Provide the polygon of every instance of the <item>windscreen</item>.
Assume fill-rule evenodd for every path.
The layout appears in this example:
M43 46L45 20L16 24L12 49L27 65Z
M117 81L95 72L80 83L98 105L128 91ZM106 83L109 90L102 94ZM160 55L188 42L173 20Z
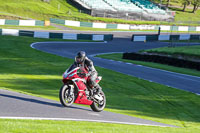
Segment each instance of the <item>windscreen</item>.
M73 65L71 65L67 72L69 72L77 67L74 63Z

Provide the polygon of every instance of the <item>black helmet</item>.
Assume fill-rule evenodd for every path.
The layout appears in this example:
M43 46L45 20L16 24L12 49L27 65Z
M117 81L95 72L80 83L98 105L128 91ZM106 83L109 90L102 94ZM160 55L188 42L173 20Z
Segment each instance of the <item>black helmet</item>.
M85 60L86 54L84 51L80 51L79 53L78 51L76 58L75 56L75 61L79 64L83 62Z

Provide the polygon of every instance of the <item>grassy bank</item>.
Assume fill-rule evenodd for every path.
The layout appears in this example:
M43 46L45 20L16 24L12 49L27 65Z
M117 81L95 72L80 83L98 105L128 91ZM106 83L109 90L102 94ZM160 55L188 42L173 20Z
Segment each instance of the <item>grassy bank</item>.
M183 130L180 128L169 128L163 127L143 126L130 125L114 124L102 123L90 122L86 122L66 121L52 121L42 120L44 121L38 120L14 120L0 119L0 133L14 132L41 133L75 133L79 132L84 133L153 133L157 132L162 133L190 133L195 133L196 129L190 130Z
M118 61L122 61L124 62L131 63L139 65L141 65L149 67L161 69L174 72L185 74L196 76L199 76L200 78L200 72L196 70L184 68L176 67L162 64L150 62L138 61L123 59L122 58L123 54L121 53L114 53L116 54L112 54L98 55L97 57L105 58L106 59L110 59Z
M186 8L186 11L184 12L183 13L182 8L172 7L168 8L171 10L176 11L175 21L178 21L176 22L181 21L186 21L191 22L196 21L200 21L200 17L199 19L200 13L200 9L196 11L195 15L193 12L192 14L192 10L194 9L190 8L192 9Z
M153 49L149 50L145 50L145 52L152 53L157 53L170 55L177 56L181 56L179 55L190 58L195 58L200 60L200 45L197 46L192 46L176 47L166 47Z
M78 13L78 10L69 4L64 0L50 0L50 3L44 2L40 0L28 0L30 1L24 0L9 0L3 1L5 0L0 0L1 4L0 7L0 11L4 14L8 13L13 14L24 17L36 19L40 20L44 20L50 18L48 17L61 16L69 16L68 12ZM60 8L57 7L60 5Z
M77 132L84 128L87 124L89 129L85 132L102 132L102 127L106 129L103 131L108 132L153 132L158 131L162 133L170 131L175 132L198 132L200 129L200 116L199 112L200 108L200 97L194 94L155 83L150 82L102 68L97 67L98 73L104 77L100 84L104 90L107 97L107 103L106 110L114 112L151 120L182 127L183 128L170 128L150 127L142 126L122 125L101 123L97 124L85 122L76 122L42 121L34 121L22 120L18 121L14 120L0 120L0 126L3 131L25 132L40 131L44 130L49 131L52 129L52 131L65 132L69 129L73 130L73 132ZM30 48L30 44L34 42L47 41L47 39L41 39L25 37L0 36L0 63L1 61L0 70L0 89L7 89L17 91L51 99L58 100L59 89L61 85L62 74L65 70L74 60L46 53Z
M13 13L13 18L30 18L40 20L49 20L49 18L58 18L72 20L82 21L91 22L95 21L96 22L119 23L136 24L153 24L158 25L163 24L167 24L173 25L171 24L182 25L188 25L188 24L174 23L163 22L155 21L134 21L118 19L110 18L93 17L89 15L82 13L78 12L80 11L68 3L64 0L51 0L48 4L47 2L43 2L40 0L28 0L30 1L24 0L0 0L1 5L0 6L0 15L4 16L8 13L8 18L12 19L12 15ZM176 11L177 11L175 18L176 21L199 21L200 19L200 10L197 11L196 14L191 13L190 14L188 10L185 12L180 11L180 8L170 8L172 9ZM197 24L189 24L190 25L199 25Z
M163 133L190 133L194 133L198 130L195 129L189 130L185 128L185 131L181 128L169 128L163 127L143 126L130 125L112 124L103 123L87 122L66 121L52 121L42 120L44 121L38 120L14 120L0 119L0 131L1 133L10 132L16 132L41 133L47 132L50 133L75 133L79 132L84 133L131 133L158 133L156 132Z
M17 29L32 30L61 30L52 26L21 26L7 25L0 25L0 29Z

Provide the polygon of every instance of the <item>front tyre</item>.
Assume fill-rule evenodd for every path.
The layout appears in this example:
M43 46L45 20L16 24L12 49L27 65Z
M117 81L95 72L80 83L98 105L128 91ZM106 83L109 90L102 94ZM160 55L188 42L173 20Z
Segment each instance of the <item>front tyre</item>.
M90 106L92 110L96 112L100 112L103 111L104 107L105 108L106 103L106 99L105 95L103 91L100 91L98 95L99 99L94 98L95 100L94 101Z
M74 92L71 91L74 91L70 88L71 87L67 85L63 85L60 89L59 97L60 101L63 106L68 107L72 105L75 99L75 97Z

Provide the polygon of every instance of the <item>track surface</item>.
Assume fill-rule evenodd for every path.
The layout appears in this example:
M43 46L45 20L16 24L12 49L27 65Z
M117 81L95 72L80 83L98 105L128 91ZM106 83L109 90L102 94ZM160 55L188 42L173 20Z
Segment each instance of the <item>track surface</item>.
M153 126L170 127L176 127L174 126L160 123L142 119L125 115L118 114L105 111L103 111L99 113L93 112L90 108L74 105L72 107L68 108L63 107L59 102L32 96L19 93L0 89L0 118L21 119L37 119L58 120L65 120L86 121L100 122L113 123L127 124L142 125L149 125Z
M168 43L155 42L151 43L134 43L129 40L120 38L121 39L116 39L113 41L106 43L101 42L99 43L92 43L64 42L50 42L36 43L32 44L32 47L42 51L73 59L78 51L83 50L87 53L89 57L93 60L95 65L109 69L126 74L147 80L165 85L179 89L189 91L193 93L200 94L200 77L193 76L182 74L152 68L146 67L139 65L130 64L117 61L112 61L105 59L98 58L92 57L97 54L116 52L136 52L143 49L148 49L166 46L168 46ZM183 44L176 44L180 46L185 45Z

